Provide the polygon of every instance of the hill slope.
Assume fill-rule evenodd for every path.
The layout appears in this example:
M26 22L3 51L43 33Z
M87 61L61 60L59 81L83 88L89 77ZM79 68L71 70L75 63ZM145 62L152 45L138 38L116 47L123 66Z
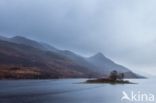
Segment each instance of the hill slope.
M28 39L24 37L23 37L15 36L17 37L10 38L0 37L0 78L52 78L60 78L91 77L98 77L106 75L108 75L110 71L115 70L125 73L126 77L134 78L138 78L139 76L128 69L122 66L115 63L109 59L104 56L104 55L100 53L96 55L89 58L85 58L70 51L66 50L60 50L47 44Z

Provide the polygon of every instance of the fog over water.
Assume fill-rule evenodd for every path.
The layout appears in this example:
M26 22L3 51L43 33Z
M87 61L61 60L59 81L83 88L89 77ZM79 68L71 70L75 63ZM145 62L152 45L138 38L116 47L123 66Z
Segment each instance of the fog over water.
M143 74L148 73L146 74L156 75L156 62L156 11L155 13L156 7L155 8L156 0L114 0L54 0L0 0L0 36L9 36L19 35L24 36L40 41L46 42L55 46L62 49L67 49L76 52L85 56L89 56L94 54L98 52L102 52L105 55L118 63L123 65L129 68L135 72Z

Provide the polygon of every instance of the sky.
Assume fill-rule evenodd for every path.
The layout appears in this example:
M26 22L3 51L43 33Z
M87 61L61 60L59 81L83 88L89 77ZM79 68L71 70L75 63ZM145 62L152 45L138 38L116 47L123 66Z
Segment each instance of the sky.
M116 62L125 66L137 73L142 73L152 75L156 75L156 5L156 0L0 0L0 35L9 37L17 35L32 38L32 39L48 43L62 49L72 50L73 51L84 56L89 56L99 52L103 53L105 56L110 58Z

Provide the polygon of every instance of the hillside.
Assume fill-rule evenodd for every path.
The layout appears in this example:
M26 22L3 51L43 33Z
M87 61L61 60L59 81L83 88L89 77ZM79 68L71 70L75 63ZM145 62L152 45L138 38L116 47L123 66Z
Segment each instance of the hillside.
M131 78L137 78L141 77L139 76L123 66L119 65L115 63L111 60L107 58L101 53L99 53L91 57L87 58L83 57L72 52L67 50L60 50L48 44L42 43L23 37L21 37L17 36L12 38L0 37L0 78L3 79L33 79L39 78L37 79L44 78L67 78L98 77L105 76L109 74L111 70L116 70L120 72L124 72L126 77Z

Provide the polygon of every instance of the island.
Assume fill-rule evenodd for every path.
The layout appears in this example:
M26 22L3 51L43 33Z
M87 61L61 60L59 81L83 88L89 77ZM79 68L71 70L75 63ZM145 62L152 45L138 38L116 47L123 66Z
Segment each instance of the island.
M110 74L107 78L103 78L91 79L87 80L86 83L104 83L117 84L136 84L134 83L133 83L127 80L124 80L124 73L119 73L115 70L110 73Z

